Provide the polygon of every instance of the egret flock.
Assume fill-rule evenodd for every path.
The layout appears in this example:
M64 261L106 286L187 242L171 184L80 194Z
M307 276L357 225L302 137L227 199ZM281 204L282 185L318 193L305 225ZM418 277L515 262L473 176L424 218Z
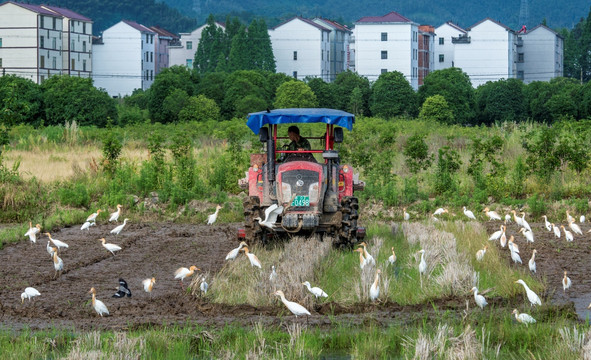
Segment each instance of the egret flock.
M487 240L498 241L502 248L508 246L513 263L522 264L519 247L515 242L515 237L511 234L507 243L507 224L513 220L520 228L516 235L521 233L527 243L535 243L534 233L527 221L523 212L518 216L516 210L512 211L512 217L508 214L503 217L487 207L483 210L489 221L505 221ZM562 230L567 241L574 241L574 236L584 236L581 228L575 223L575 219L567 212L568 231L564 225L558 226L548 220L547 216L543 216L545 229L560 239ZM49 232L44 232L48 238L47 249L53 263L56 277L64 268L64 262L59 254L69 246L64 242L53 238ZM247 243L243 241L226 255L225 261L235 261L242 251L252 266L262 269L261 261L249 249ZM354 251L359 253L359 265L360 269L377 265L374 257L368 252L366 243L362 241ZM288 310L296 316L311 314L304 306L286 299L282 290L276 290L273 294L279 297ZM263 226L272 227L283 207L274 205L268 208L265 214L265 219L255 219ZM201 270L196 266L180 267L174 273L174 277L181 285L196 272ZM110 315L107 306L96 298L96 291L93 286L88 293L92 295L92 305L99 316ZM542 304L540 298L521 278L514 283L522 285L531 306ZM381 270L376 269L374 280L369 289L369 300L377 302L380 292L379 282ZM420 255L418 270L422 288L422 277L427 275L427 265L424 248L415 253ZM30 222L28 231L23 235L35 244L41 230L41 226ZM319 287L314 287L306 280L303 284L315 298L325 298L329 295ZM530 315L518 312L516 308L512 313L518 322L528 325L537 322ZM96 223L97 218L103 210L99 209L87 217L80 230L87 230ZM114 297L131 296L131 292L123 279L119 279L119 286ZM22 302L41 295L36 289L28 286L21 295ZM473 286L474 301L482 310L488 303L485 297L478 293L478 288ZM142 281L143 290L151 295L156 281L155 277L148 277ZM103 247L113 255L122 248L115 244L107 243L105 238L100 238ZM528 262L529 269L533 274L537 271L535 259L538 250L534 249ZM110 214L109 222L117 222L122 212L122 206L118 203L116 211ZM208 216L206 224L210 225L215 222L222 207L218 205L214 213ZM562 280L563 292L569 289L572 283L565 270ZM431 220L438 221L438 217L449 212L444 208L438 208L431 216ZM129 220L125 218L123 223L109 232L116 236L121 233ZM476 260L482 262L489 246L487 245L476 252ZM391 247L392 253L387 260L386 265L394 265L397 259L394 247ZM201 293L206 294L209 287L203 275L200 284ZM464 206L463 213L469 220L476 220L475 214ZM274 283L278 275L274 265L268 279ZM402 212L404 221L410 220L410 214L403 208ZM581 216L579 220L583 224L585 217Z

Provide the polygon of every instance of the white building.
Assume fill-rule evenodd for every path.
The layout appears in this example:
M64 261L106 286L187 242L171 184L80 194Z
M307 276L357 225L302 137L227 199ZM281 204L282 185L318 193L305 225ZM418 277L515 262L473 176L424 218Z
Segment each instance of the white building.
M93 44L93 79L96 87L105 89L111 96L118 97L129 95L136 89L146 90L152 85L155 74L155 32L140 24L131 21L123 20L104 31L102 35L102 44Z
M332 30L310 20L299 17L295 17L269 30L269 34L272 44L273 51L276 62L276 71L292 76L297 79L302 79L306 77L318 77L325 81L329 81L333 76L330 70L330 46L329 37Z
M322 18L314 18L312 21L331 30L329 37L330 48L329 51L329 81L334 81L337 75L342 72L349 70L350 51L349 44L352 31L345 26L330 20Z
M202 32L208 24L204 24L196 29L189 33L180 33L180 44L169 46L169 66L178 65L183 65L192 70L195 56L201 37ZM221 28L225 29L223 25L216 22L216 25Z
M383 16L372 16L364 17L355 22L354 34L355 38L355 69L358 74L366 77L371 81L375 81L382 73L394 71L398 71L402 73L414 89L418 89L418 52L419 26L407 18L395 12L391 12Z
M92 72L92 20L84 16L67 9L45 5L41 5L41 7L62 16L62 26L63 30L62 43L62 49L63 53L62 60L62 73L72 76L85 77L90 77Z
M563 63L564 40L561 35L544 25L538 25L524 34L518 35L518 57L517 62L518 68L517 77L528 83L535 81L548 81L553 78L563 76L564 62Z
M436 36L434 53L435 55L435 70L438 70L453 67L455 66L454 57L454 44L452 39L458 39L462 40L467 35L467 31L457 25L450 22L446 22L435 29Z
M29 79L38 84L53 75L62 74L62 49L63 23L61 15L37 5L10 2L0 3L0 68L3 76L12 74Z

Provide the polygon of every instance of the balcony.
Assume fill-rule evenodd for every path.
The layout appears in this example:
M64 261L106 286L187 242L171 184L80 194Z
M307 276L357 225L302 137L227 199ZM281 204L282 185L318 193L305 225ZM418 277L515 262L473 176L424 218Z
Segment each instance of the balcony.
M471 37L466 35L461 35L458 37L452 37L452 43L455 44L470 44L471 42Z

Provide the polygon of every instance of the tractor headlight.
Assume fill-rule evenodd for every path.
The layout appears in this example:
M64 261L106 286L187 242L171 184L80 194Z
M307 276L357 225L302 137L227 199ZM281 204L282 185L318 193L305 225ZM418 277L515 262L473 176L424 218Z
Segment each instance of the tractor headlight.
M318 202L319 194L319 186L318 182L317 182L310 184L308 193L309 195L309 199L310 203L316 203Z
M289 206L291 199L292 196L291 191L291 186L287 183L283 182L281 185L281 191L282 199L282 203L288 203Z

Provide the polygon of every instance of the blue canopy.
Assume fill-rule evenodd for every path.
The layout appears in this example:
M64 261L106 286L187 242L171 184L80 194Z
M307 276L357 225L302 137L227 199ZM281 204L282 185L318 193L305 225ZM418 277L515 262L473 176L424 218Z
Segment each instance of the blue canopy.
M247 126L257 135L259 132L260 128L268 124L311 123L324 123L339 126L347 129L351 132L355 119L354 115L340 110L321 108L294 108L290 109L278 109L253 113L248 114Z

